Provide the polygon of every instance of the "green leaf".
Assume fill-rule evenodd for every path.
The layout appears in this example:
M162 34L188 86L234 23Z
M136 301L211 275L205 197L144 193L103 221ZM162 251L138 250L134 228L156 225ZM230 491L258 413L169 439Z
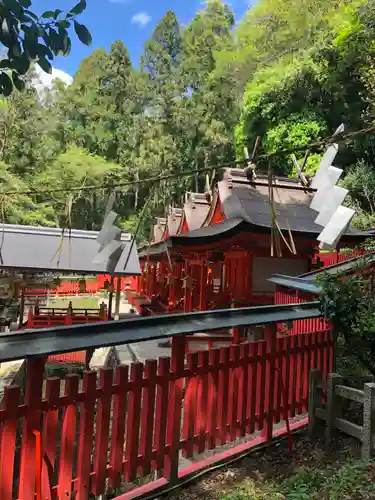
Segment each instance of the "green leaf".
M37 30L30 28L25 29L25 34L23 42L23 45L24 49L30 56L33 59L37 57L38 33Z
M69 37L68 36L65 40L64 38L64 45L63 54L64 56L68 56L70 54L71 48L71 41Z
M12 77L14 85L20 92L24 90L25 88L25 82L21 79L17 73L13 72Z
M58 34L54 29L50 28L49 31L49 43L45 45L49 45L56 56L62 48L62 43L60 38Z
M76 21L74 21L74 25L75 31L80 41L84 44L88 46L92 44L92 38L90 33L86 27Z
M73 16L81 14L86 8L86 0L80 0L80 2L73 7L69 12L70 15Z
M43 18L53 18L54 16L55 11L46 11L40 16Z
M53 14L54 19L57 19L58 17L63 11L59 9L56 9L54 12L54 16Z
M49 48L42 44L38 43L37 48L37 53L39 57L48 57L51 61L53 58L53 54Z
M13 86L12 81L7 73L4 72L0 74L0 93L6 96L10 95L13 89Z
M60 28L68 29L70 27L71 23L69 21L65 20L60 20L62 21L58 21L57 20L56 25Z
M61 44L61 52L63 55L67 55L70 53L70 49L71 45L69 36L66 30L62 28L59 28L59 36Z
M6 18L4 18L1 23L1 35L5 38L9 37L10 35L10 26L8 23L8 19Z
M39 58L38 61L37 61L42 70L47 73L52 74L52 66L48 60L42 57L43 58Z
M38 19L39 19L37 15L36 15L32 12L28 10L25 10L24 13L31 17L34 21L38 21Z
M4 18L1 23L0 34L0 42L7 47L11 47L11 46L17 39L12 25L10 20L6 18Z
M28 8L31 6L31 0L19 0L19 3L23 6L21 7Z
M10 67L15 70L21 75L26 74L30 67L30 60L25 52L18 58L10 61Z
M17 40L9 49L9 56L12 58L16 58L20 57L22 53L20 44Z
M8 69L10 66L9 60L8 59L4 59L0 61L0 68L2 69L6 69L4 68Z
M4 5L19 18L20 17L21 17L24 11L22 7L17 1L18 0L3 0Z

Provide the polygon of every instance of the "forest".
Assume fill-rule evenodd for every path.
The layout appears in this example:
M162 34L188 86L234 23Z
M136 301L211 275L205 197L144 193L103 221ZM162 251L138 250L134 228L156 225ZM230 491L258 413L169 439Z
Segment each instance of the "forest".
M163 215L170 204L181 205L185 190L201 190L221 174L219 169L207 178L206 173L183 176L179 173L242 159L244 146L252 149L257 137L261 137L258 153L269 153L281 148L301 145L330 136L342 122L349 132L372 126L375 120L375 0L260 0L239 20L235 20L231 7L220 0L207 0L187 26L182 26L173 11L166 12L146 44L138 65L132 65L127 48L122 41L114 41L109 51L97 49L82 61L71 86L57 80L52 88L39 93L35 87L36 72L31 69L24 78L25 89L16 90L0 99L0 214L3 222L94 229L102 224L108 198L114 192L116 196L115 208L123 228L134 231L141 220L138 237L147 239L151 217ZM357 209L355 223L362 228L375 226L375 136L367 133L342 146L336 164L346 171L343 183L350 191L349 204ZM290 155L272 160L272 169L277 175L295 175ZM312 174L317 167L320 155L311 153L305 169ZM146 181L153 176L175 174L174 178L158 183ZM256 169L267 171L269 164L259 162Z

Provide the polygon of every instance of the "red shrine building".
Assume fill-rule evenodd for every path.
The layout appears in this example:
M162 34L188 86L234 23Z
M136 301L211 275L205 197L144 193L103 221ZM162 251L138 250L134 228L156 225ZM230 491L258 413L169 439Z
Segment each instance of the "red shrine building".
M314 191L307 189L294 179L274 177L271 184L267 176L258 176L254 179L249 179L244 170L230 167L212 191L204 193L186 193L184 206L180 208L170 207L165 218L156 219L151 242L139 249L142 274L137 280L137 290L129 293L129 300L139 308L141 304L146 304L150 313L157 314L165 312L187 312L219 308L253 306L274 303L275 284L268 279L275 274L298 276L314 269L313 258L316 253L317 239L323 228L314 222L318 213L309 207ZM369 235L349 227L340 242L340 247L355 247Z

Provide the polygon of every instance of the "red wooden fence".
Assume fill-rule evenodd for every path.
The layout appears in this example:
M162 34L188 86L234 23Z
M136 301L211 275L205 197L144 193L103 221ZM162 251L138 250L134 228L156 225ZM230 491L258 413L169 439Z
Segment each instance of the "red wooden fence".
M75 280L64 280L57 286L50 290L50 295L64 296L75 295L84 293L87 294L95 294L105 289L105 282L110 282L112 278L108 275L99 275L93 280L86 280L84 288L82 290L80 287L79 281ZM136 290L136 285L137 277L130 276L125 278L121 278L121 290ZM25 297L46 296L48 291L47 288L28 288L25 291ZM114 289L117 289L117 280L120 278L115 278L114 283Z
M313 263L316 263L319 258L324 267L335 265L339 263L344 262L353 258L358 257L366 253L366 251L361 249L354 249L348 251L342 252L334 251L336 252L319 253L314 256Z
M188 458L258 432L256 443L270 440L278 422L307 412L309 369L319 367L325 375L333 369L333 340L330 330L275 339L272 327L268 331L268 340L188 354L185 362L184 337L175 337L171 357L118 367L114 379L112 369L101 370L98 384L96 372L86 372L82 381L77 374L65 378L63 396L60 378L43 379L44 360L35 358L28 361L26 389L23 401L20 387L12 386L6 389L0 416L0 500L29 500L34 498L36 470L35 456L36 444L35 431L41 432L42 452L42 500L70 498L74 491L76 500L83 500L119 487L134 488L136 480L152 481L151 472L155 471L166 480L175 480L185 473L179 468L180 452ZM154 486L149 484L134 491L141 492ZM120 498L134 498L134 492ZM253 445L247 441L247 449Z
M303 333L322 331L326 330L328 327L328 322L321 317L311 318L293 321L292 325L282 324L278 324L278 331L286 333L289 335L295 335ZM276 285L274 304L296 304L316 300L316 296L314 294L304 293L298 290L292 289L288 289L285 287Z

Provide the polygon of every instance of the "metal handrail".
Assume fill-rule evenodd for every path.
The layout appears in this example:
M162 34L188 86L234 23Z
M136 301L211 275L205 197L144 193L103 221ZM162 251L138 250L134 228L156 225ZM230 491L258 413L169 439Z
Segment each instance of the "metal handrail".
M180 335L188 335L226 328L284 322L321 316L319 301L294 304L261 306L244 308L204 311L191 313L171 314L153 317L131 317L125 320L94 323L35 330L27 330L0 335L0 361L8 361L33 356L40 356L68 352L80 351L84 349L114 346L168 338Z

